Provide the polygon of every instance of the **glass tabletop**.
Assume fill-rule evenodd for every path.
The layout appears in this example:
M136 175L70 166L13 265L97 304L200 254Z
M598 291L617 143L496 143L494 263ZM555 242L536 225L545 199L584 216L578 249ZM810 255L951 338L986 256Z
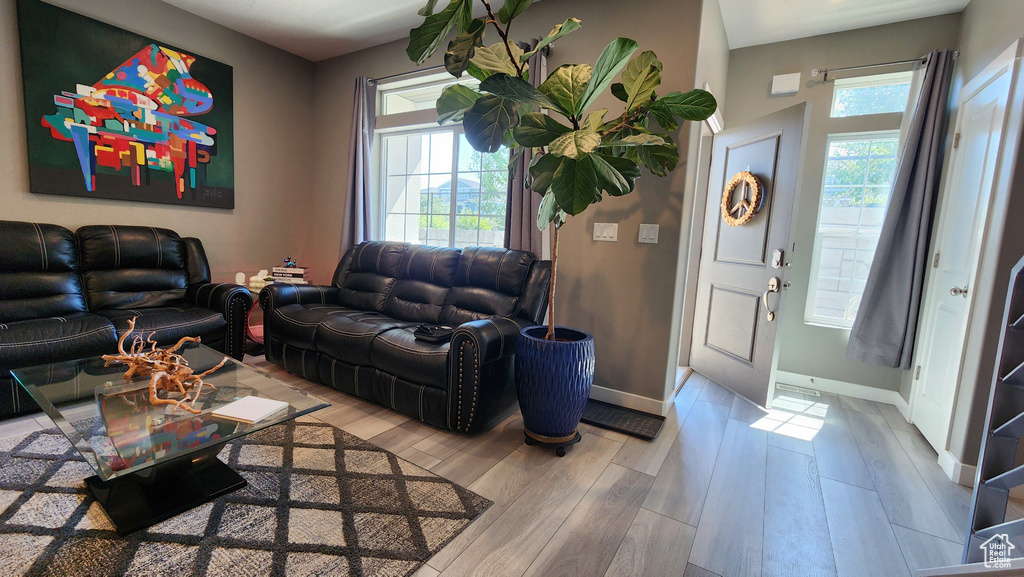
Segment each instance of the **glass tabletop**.
M174 405L150 404L149 377L137 377L126 383L123 376L128 367L120 362L105 368L102 358L76 360L13 370L12 374L85 458L101 479L108 480L236 438L292 419L330 405L325 400L289 386L279 380L259 372L229 357L222 367L202 379L214 388L203 386L194 406L201 413L195 414ZM243 423L215 416L211 412L222 406L249 395L287 402L287 407L254 424ZM224 354L197 343L187 343L176 351L187 361L195 375L215 366L225 358ZM176 400L183 398L180 393L160 392L158 397Z

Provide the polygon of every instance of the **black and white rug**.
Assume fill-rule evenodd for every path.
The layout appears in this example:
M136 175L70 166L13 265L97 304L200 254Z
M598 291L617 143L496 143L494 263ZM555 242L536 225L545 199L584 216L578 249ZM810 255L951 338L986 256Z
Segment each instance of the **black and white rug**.
M492 502L341 430L307 416L239 439L227 445L219 456L249 481L245 488L127 537L118 537L105 513L87 492L82 479L94 473L59 431L52 429L0 440L0 575L112 576L119 575L230 576L287 575L408 576L488 507Z

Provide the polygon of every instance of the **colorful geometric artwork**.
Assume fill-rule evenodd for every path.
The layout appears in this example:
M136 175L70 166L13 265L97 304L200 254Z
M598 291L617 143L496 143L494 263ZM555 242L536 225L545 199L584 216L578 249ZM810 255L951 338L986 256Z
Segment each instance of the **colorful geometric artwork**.
M18 0L28 136L30 186L31 192L224 208L234 207L232 79L231 67L35 0Z

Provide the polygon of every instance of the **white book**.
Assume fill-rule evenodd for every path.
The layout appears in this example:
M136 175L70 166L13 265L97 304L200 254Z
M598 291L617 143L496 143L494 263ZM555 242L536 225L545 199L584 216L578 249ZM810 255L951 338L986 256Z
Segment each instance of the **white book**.
M284 409L289 406L287 402L253 396L247 396L212 411L213 415L219 417L251 424L259 422L267 417Z

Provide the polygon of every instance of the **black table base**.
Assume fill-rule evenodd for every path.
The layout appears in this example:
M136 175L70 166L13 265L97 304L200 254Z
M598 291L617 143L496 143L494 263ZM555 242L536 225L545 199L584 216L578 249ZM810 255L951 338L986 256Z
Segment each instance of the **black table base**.
M153 525L196 507L217 497L244 487L248 482L215 456L223 449L223 444L212 447L124 476L105 481L94 475L85 480L88 489L111 519L119 535L123 536Z

